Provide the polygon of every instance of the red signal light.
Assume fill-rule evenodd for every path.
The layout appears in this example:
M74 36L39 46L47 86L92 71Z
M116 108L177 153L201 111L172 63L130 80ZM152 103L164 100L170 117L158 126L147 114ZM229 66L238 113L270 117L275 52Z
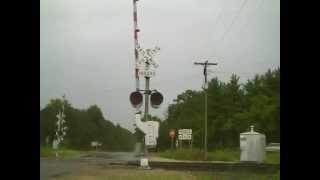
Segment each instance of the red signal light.
M150 97L151 102L151 106L154 108L159 108L161 104L163 101L163 97L161 93L159 92L155 92L151 94L151 99Z
M172 138L176 137L175 136L175 129L174 131L173 129L169 131L169 136Z
M136 108L140 108L142 105L143 95L138 91L134 91L136 92L132 92L130 95L130 101L133 107Z

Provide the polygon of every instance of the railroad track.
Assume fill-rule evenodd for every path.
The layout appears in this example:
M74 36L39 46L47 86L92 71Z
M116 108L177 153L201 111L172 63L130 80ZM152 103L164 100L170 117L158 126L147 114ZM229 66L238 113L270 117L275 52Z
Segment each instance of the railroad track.
M153 161L149 161L149 166L152 168L158 168L174 170L187 170L194 171L192 170L199 171L251 171L260 172L258 171L265 172L275 172L279 170L280 170L280 164L259 163L249 162L183 162L173 162ZM125 163L121 163L121 165L139 166L141 162L137 161L129 161ZM111 163L110 165L114 164L115 165L118 163Z
M152 168L158 168L172 170L185 170L194 171L192 170L201 171L239 171L274 172L280 170L280 164L261 163L251 162L243 162L237 161L233 162L223 161L171 161L153 160L149 160L149 166ZM116 165L127 166L140 167L140 160L136 159L137 160L131 160L109 159L109 157L99 156L93 156L84 156L78 160L85 162L98 164L103 166L105 165L109 166L110 165Z

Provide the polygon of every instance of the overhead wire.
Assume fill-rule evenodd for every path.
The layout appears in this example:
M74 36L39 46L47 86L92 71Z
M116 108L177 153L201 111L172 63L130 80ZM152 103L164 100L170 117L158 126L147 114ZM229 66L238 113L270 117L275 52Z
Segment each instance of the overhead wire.
M226 30L223 34L219 41L217 41L220 46L218 46L216 51L217 51L219 55L220 53L220 58L222 58L221 55L221 50L223 46L224 48L223 43L224 41L226 36L232 32L232 27L234 27L234 23L235 25L237 19L239 19L239 17L243 11L243 10L247 4L247 0L244 0L241 5L239 9L237 14L236 14L232 20L232 21L228 29L226 29ZM256 3L255 9L259 9L262 5L264 1L265 0L261 0ZM247 22L241 27L246 27L249 22Z
M217 38L217 39L214 44L217 44L215 45L216 47L216 51L215 56L221 56L221 48L223 47L222 45L224 41L226 36L230 31L236 21L240 15L247 2L247 0L243 0L236 14L231 21L231 22L228 28L225 30L220 38Z
M243 1L235 16L233 18L228 28L224 32L222 36L218 41L218 42L222 42L224 41L226 36L231 30L236 21L239 17L240 16L242 11L247 3L248 0L243 0ZM128 87L119 87L115 88L110 88L102 90L99 92L105 93L109 93L112 91L118 90L131 89ZM260 74L255 72L249 73L245 73L241 72L239 73L231 72L215 71L214 73L235 74L247 75L250 74ZM214 24L216 26L221 18L223 14L222 14L225 8L223 7L222 7L218 14ZM263 1L264 0L260 0L257 7L258 8L260 7ZM188 76L183 75L184 78L191 78L190 76L194 77L192 76L195 76L193 74ZM172 78L168 79L163 79L160 81L172 81ZM98 92L90 92L86 94L95 94ZM159 82L154 83L157 84L159 84ZM217 46L220 47L222 46ZM209 72L212 73L214 72Z
M218 42L222 42L227 34L228 34L231 29L236 21L240 15L242 11L242 10L245 6L248 0L243 0L242 4L241 4L240 8L239 8L237 13L232 20L231 24L229 26L223 34L222 36L218 41Z

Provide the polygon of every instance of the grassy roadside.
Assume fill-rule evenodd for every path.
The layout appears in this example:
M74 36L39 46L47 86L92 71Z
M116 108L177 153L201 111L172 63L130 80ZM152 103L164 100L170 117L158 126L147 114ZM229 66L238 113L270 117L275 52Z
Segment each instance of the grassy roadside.
M142 180L150 180L148 179L157 180L213 180L217 179L222 180L228 180L232 179L243 180L276 180L280 179L280 173L264 173L242 172L214 172L192 171L179 171L158 169L146 170L136 168L120 167L107 167L91 166L87 166L74 173L59 177L58 180L106 180Z
M64 148L63 147L59 149L59 157L63 157L61 158L68 157L72 157L83 154L85 152L81 151L75 150ZM40 146L40 157L44 157L51 158L55 157L55 151L51 148Z
M155 153L155 155L160 157L179 160L203 160L203 153L198 149L192 149L194 150L186 149L182 149L180 150L168 150L161 152ZM231 149L218 149L220 150L209 151L208 154L208 161L239 161L240 157L240 152L239 150ZM266 152L266 158L265 162L267 163L280 164L280 152Z

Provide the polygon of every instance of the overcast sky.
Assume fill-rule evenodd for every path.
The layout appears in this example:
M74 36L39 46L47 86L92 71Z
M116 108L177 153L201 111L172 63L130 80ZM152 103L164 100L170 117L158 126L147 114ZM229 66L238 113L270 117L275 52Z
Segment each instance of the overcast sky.
M232 73L239 75L242 83L257 73L262 73L280 66L280 0L138 0L138 9L139 43L142 48L153 48L158 45L161 49L155 60L160 65L156 70L156 77L151 79L151 88L159 90L164 96L164 102L160 109L151 109L151 114L163 118L168 106L178 94L188 89L200 90L203 82L202 67L194 66L193 62L207 59L212 62L217 62L218 66L210 67L211 73L210 78L215 76L224 81L228 81ZM135 89L134 68L133 11L132 0L41 0L40 19L40 105L43 109L50 99L60 97L64 94L74 107L83 109L95 104L99 106L103 112L106 119L111 120L114 124L118 123L123 127L133 131L134 111L129 102L129 94ZM140 83L144 87L142 79Z

